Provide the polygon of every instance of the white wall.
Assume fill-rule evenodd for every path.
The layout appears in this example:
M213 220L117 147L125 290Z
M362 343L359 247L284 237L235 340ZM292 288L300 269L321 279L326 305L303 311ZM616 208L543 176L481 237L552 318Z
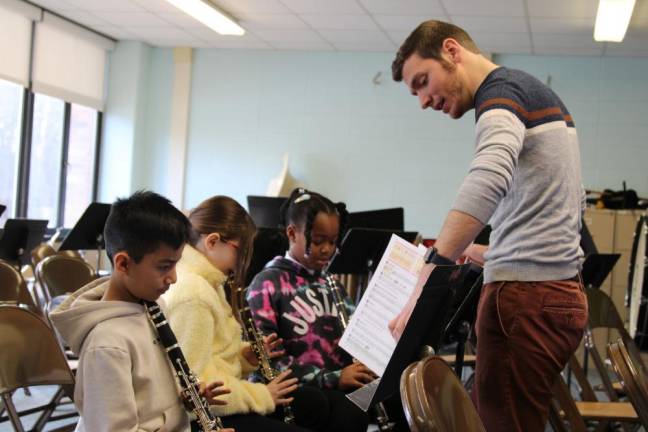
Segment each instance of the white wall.
M268 180L279 172L283 152L291 153L291 173L306 186L347 204L352 211L397 206L405 207L407 229L418 230L431 237L436 235L472 158L474 111L457 122L433 111L422 111L402 83L393 83L390 73L392 53L346 53L247 51L200 49L194 51L185 193L186 208L213 194L227 194L244 203L247 194L264 194ZM619 187L624 178L643 195L648 195L648 171L643 167L648 157L648 125L645 121L648 99L648 60L555 57L495 56L495 62L529 71L544 82L551 76L551 84L573 113L581 141L585 185L590 188ZM173 62L171 49L150 49L148 73L139 87L147 87L142 136L138 135L130 187L146 187L165 193L169 146L170 103L173 80ZM120 88L122 76L111 71L110 91L125 97L132 90ZM104 171L102 179L111 183L118 174ZM371 79L379 72L383 73L378 86Z

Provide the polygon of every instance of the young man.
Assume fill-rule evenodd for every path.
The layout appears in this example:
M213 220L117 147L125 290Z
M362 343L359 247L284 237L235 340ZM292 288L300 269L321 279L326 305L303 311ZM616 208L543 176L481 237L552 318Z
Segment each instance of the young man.
M392 65L393 79L404 82L423 108L439 109L456 120L474 107L476 118L476 147L473 161L423 270L417 288L404 309L389 325L395 338L400 336L424 284L435 265L453 263L467 248L486 223L493 226L489 249L476 259L485 259L484 284L479 306L476 327L478 340L476 377L473 399L488 431L544 431L554 382L580 341L587 317L586 299L578 275L583 254L579 247L581 220L584 203L577 134L570 114L554 92L529 74L496 65L482 55L467 33L454 25L437 21L428 21L421 24L403 43Z
M106 249L113 265L112 275L89 284L71 295L51 316L52 321L72 350L79 355L74 399L81 416L76 431L150 431L159 430L190 431L189 418L181 400L178 386L166 353L156 340L158 336L146 316L141 300L156 301L176 280L175 268L189 235L189 223L186 217L165 198L150 192L138 192L129 198L117 200L113 205L104 230ZM221 383L212 383L203 390L210 404L219 403L212 398L228 391L216 389Z

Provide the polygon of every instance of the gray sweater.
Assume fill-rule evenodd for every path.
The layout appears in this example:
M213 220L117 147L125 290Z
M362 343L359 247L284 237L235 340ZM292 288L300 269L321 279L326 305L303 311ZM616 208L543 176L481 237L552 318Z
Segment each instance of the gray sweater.
M486 254L485 282L504 281L542 281L567 279L576 275L580 268L583 254L579 246L582 211L584 210L584 191L582 185L578 139L572 118L563 103L552 90L530 75L521 71L501 67L491 72L481 85L475 95L476 124L476 150L469 172L458 193L453 209L466 213L492 226L489 249Z

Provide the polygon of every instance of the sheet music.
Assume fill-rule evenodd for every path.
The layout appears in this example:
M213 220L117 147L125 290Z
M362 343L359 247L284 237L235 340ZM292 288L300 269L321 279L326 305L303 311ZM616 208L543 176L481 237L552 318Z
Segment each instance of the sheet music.
M355 358L364 364L379 376L383 374L396 345L388 328L388 323L401 311L415 287L420 270L424 263L423 259L426 249L423 245L417 247L396 235L392 235L391 239L375 272L340 341L340 346Z

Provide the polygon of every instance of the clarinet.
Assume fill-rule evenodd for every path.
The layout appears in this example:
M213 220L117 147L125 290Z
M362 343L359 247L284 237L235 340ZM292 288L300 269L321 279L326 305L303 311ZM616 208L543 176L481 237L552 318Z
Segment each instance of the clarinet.
M339 321L343 331L347 328L349 321L348 313L345 306L344 299L339 286L334 278L328 271L328 266L322 273L331 292ZM388 432L393 430L395 426L395 423L391 422L384 406L383 402L378 402L373 408L375 412L378 425L379 431L384 432Z
M256 327L249 306L245 300L245 290L241 287L237 289L239 304L239 313L246 339L250 342L250 347L258 360L260 373L266 383L268 383L276 378L278 374L271 364L270 359L265 349L265 345L261 334ZM288 424L294 424L295 420L293 412L289 403L282 406L284 416L283 421Z
M143 300L148 319L158 335L158 339L168 356L173 366L181 388L183 397L188 411L194 414L199 425L201 431L205 432L224 429L220 419L211 413L206 399L199 394L199 383L197 378L187 365L186 360L177 342L177 340L170 326L158 304L154 302Z

